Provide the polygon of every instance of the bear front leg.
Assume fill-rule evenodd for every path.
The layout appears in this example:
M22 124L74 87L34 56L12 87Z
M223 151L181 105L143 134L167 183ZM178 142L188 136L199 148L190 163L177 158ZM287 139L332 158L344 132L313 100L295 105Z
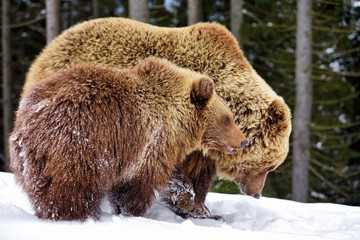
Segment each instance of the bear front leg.
M115 214L122 214L126 216L135 216L144 217L147 211L153 203L155 194L154 193L154 188L148 185L147 181L130 180L130 181L122 182L113 186L109 194L109 200L113 208Z
M176 213L183 217L208 218L221 219L221 216L212 216L210 212L204 203L208 191L209 191L216 176L216 171L215 160L209 157L203 155L201 151L196 151L188 156L182 166L178 166L168 182L168 186L167 189L160 193L160 200ZM195 196L193 197L194 192Z
M160 201L173 211L178 215L184 218L202 218L221 219L221 217L212 215L207 207L201 202L196 202L194 190L192 184L188 185L189 181L186 176L182 175L176 174L169 179L168 186L166 189L160 192L158 197Z
M157 197L160 202L169 208L177 214L185 218L190 217L190 212L194 211L195 207L195 193L191 181L181 172L178 166L169 180L166 188L161 191L159 191Z

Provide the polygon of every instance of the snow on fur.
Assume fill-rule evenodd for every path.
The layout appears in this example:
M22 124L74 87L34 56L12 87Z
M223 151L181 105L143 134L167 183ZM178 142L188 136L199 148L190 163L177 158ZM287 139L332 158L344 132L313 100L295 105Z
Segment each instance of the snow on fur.
M258 200L246 196L209 193L206 202L213 214L224 216L225 221L206 219L183 219L159 203L155 203L147 214L147 218L116 216L112 214L106 199L102 205L103 214L100 221L87 220L86 222L57 222L45 220L41 220L34 216L34 212L26 196L15 182L13 174L0 172L0 240L19 239L129 239L141 239L146 238L155 239L188 239L199 235L203 239L287 239L360 239L360 208L336 204L323 203L305 204L291 201L263 197Z

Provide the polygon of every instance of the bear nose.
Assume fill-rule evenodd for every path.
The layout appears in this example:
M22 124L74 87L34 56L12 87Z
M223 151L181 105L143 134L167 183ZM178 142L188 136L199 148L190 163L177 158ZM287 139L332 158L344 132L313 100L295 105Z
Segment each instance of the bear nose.
M259 199L261 195L257 193L252 196L256 199Z
M243 140L245 141L241 142L241 149L242 149L246 146L248 145L248 141L247 140Z

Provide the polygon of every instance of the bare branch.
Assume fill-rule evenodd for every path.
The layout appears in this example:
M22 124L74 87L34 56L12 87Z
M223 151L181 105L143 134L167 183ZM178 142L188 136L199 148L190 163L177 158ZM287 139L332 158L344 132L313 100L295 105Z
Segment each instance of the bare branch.
M347 124L341 124L335 125L323 126L317 125L313 123L311 125L311 129L320 130L330 130L336 128L348 128L353 127L360 126L360 121L356 122L355 122Z
M41 15L43 16L40 16L36 18L23 22L15 24L10 24L9 27L10 29L22 27L44 20L46 17L46 15ZM2 26L0 26L0 29L2 29Z
M329 181L316 170L316 169L309 165L308 167L310 171L311 172L322 181L330 187L341 194L347 198L348 198L351 196L344 191Z
M314 104L324 105L335 104L346 101L356 98L360 93L360 91L353 93L345 97L336 99L328 100L317 100L312 103Z

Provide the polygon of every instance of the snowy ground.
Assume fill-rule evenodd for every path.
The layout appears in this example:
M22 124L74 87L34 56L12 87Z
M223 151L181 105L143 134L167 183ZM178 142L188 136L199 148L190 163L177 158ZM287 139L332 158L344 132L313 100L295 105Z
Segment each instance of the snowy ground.
M258 200L240 195L229 195L209 193L206 204L214 214L223 216L225 220L191 219L186 220L176 215L162 205L155 203L148 213L146 218L127 217L111 215L109 206L104 201L103 208L104 213L101 220L97 222L90 220L83 223L77 222L56 222L40 220L33 215L33 211L25 195L15 183L12 174L0 172L0 240L17 239L95 239L99 240L112 239L139 239L143 238L152 239L192 239L200 237L204 239L285 239L337 239L341 240L354 239L360 239L360 208L333 204L302 204L291 201L267 198L263 197Z

